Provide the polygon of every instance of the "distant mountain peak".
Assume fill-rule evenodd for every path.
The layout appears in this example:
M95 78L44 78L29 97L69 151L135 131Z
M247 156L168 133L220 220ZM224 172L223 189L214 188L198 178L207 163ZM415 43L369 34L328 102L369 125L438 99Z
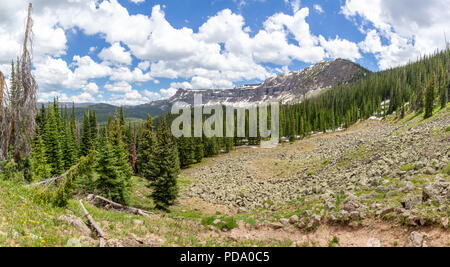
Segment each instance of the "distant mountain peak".
M203 97L203 104L228 104L240 102L282 101L286 103L297 102L305 96L313 95L325 89L331 88L343 83L347 83L369 72L357 64L347 60L341 59L337 59L332 61L322 61L301 70L280 74L270 78L259 84L248 84L237 87L233 89L205 89L201 90L179 89L175 95L168 100L169 103L174 103L180 101L193 104L193 98L195 93L201 93Z

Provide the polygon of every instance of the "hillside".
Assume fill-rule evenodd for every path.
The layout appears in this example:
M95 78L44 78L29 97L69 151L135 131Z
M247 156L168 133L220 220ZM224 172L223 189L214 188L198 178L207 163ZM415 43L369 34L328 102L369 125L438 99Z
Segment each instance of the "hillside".
M384 121L370 120L355 125L346 131L313 136L292 144L287 144L271 150L248 148L239 149L231 153L208 159L204 163L183 171L178 181L181 189L181 196L168 214L153 210L153 202L147 197L151 192L145 180L135 177L130 205L152 211L148 217L103 209L104 205L94 206L85 202L86 208L106 233L108 246L269 246L384 246L391 247L408 245L431 246L450 246L450 237L448 227L450 196L449 155L450 149L450 106L443 110L436 109L432 119L423 120L420 115L410 114L400 121L391 116ZM98 246L98 240L89 227L77 200L71 200L65 209L35 201L29 188L10 181L0 181L0 246Z

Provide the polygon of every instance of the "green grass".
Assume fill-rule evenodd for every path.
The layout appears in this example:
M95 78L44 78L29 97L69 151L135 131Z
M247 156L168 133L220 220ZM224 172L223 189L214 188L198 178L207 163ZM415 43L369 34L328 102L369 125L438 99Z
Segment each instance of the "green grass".
M419 125L425 122L432 121L434 121L440 118L440 117L448 115L450 111L450 102L444 109L440 108L440 106L436 106L433 111L433 116L429 118L425 119L424 118L424 113L425 112L417 114L415 112L413 117L411 113L408 117L411 115L410 120L416 119L415 121L403 127L395 132L394 131L394 135L399 135L409 130L409 129Z
M213 226L218 228L222 230L224 229L229 230L231 230L238 227L236 220L234 217L222 217L210 216L202 219L201 223L205 226ZM219 223L215 225L214 222L216 220L220 220L220 222Z
M443 168L442 172L445 174L450 176L450 163L448 164Z
M71 230L71 227L65 226L58 218L65 213L65 209L56 208L50 204L42 202L38 203L34 200L34 197L29 189L12 181L0 181L0 246L42 247L43 246L64 246L69 238L66 232Z
M401 167L400 168L401 171L403 171L407 172L415 169L416 168L416 164L409 164L405 165Z
M335 245L339 245L339 241L340 242L338 237L336 236L334 236L332 240L329 241L328 246L329 247L334 247Z

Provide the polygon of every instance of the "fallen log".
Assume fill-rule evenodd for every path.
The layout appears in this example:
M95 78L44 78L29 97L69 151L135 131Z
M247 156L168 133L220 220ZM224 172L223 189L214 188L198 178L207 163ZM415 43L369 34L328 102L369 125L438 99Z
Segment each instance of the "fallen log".
M112 201L101 196L90 194L86 199L86 201L90 202L94 204L95 204L95 200L99 199L100 200L104 202L108 203L109 206L113 207L113 208L121 211L125 211L129 213L142 216L149 217L151 213L147 211L132 207L129 207Z
M100 241L100 247L104 247L106 246L105 239L106 239L106 235L100 227L92 217L89 213L85 207L82 202L82 200L79 200L79 202L81 206L85 216L89 221L91 226L92 226L97 233L99 237Z
M44 185L46 189L47 188L52 184L57 181L61 181L65 179L68 176L75 171L77 171L80 164L77 164L66 172L61 175L57 177L47 179L30 185L29 186L33 188L34 187L41 185Z

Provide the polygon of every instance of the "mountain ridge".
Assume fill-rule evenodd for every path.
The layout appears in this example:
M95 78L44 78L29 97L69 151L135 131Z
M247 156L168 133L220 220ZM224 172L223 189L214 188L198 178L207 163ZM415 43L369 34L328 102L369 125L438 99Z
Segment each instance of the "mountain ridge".
M202 94L202 103L205 105L212 105L216 104L231 105L238 103L267 102L280 101L286 104L297 103L302 101L305 97L309 98L314 96L325 90L354 81L370 73L370 71L355 63L344 59L337 59L333 61L323 61L298 71L293 71L272 77L259 84L248 84L229 89L200 89L196 90L180 88L175 95L168 99L155 101L144 104L133 106L124 106L124 111L127 118L145 119L148 113L155 117L168 113L175 102L183 102L192 105L194 104L194 96L197 92ZM97 117L100 122L107 120L108 114L113 114L118 107L110 104L100 104L88 105L75 104L77 118L82 118L83 112L87 111L91 106L97 114Z

